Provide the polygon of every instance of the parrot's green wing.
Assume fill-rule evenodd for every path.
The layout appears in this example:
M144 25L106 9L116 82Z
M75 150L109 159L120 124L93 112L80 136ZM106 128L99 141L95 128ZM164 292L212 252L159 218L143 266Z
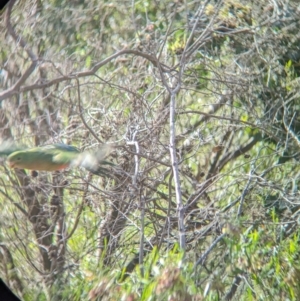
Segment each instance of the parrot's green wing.
M69 164L71 165L74 160L76 160L80 154L79 150L76 147L60 143L58 144L48 145L40 147L41 151L47 154L51 154L52 156L52 161L53 163L62 164Z

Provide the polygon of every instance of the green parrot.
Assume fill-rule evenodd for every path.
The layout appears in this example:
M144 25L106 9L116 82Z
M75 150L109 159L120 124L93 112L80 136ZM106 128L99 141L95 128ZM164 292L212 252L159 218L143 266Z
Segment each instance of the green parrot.
M76 167L80 166L97 175L105 174L109 171L102 165L113 165L112 163L103 160L109 151L109 147L107 144L99 150L93 153L87 151L81 153L76 147L60 143L31 148L19 147L11 142L3 142L0 148L0 156L3 155L7 156L7 163L10 168L26 169L40 171L53 171L62 170L71 167Z

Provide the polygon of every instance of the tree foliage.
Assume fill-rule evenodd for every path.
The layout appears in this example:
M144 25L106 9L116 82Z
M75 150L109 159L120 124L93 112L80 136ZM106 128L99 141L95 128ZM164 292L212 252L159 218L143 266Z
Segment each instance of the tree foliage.
M275 0L137 1L39 1L11 1L1 15L0 30L2 45L0 52L0 138L30 147L60 142L71 144L82 150L95 150L105 143L114 147L108 159L114 163L108 176L99 177L82 170L30 173L24 170L9 170L2 159L0 181L1 224L0 247L1 276L25 300L300 300L299 241L299 133L300 23L298 1Z

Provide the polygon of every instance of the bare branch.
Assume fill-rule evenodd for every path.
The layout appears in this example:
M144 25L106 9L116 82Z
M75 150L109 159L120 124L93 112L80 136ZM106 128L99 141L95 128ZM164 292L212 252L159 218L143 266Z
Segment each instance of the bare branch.
M40 84L35 84L27 86L20 88L26 79L24 75L20 79L13 87L0 93L0 101L1 101L21 92L25 92L34 90L47 88L59 83L77 78L92 76L102 67L114 59L122 55L129 54L140 56L146 59L152 63L155 67L159 67L163 73L169 71L169 68L164 65L159 63L154 57L148 54L135 50L121 50L100 62L94 65L90 70L78 72L73 72L67 75L62 76L45 82ZM36 62L33 62L29 69L25 72L31 74L37 63L37 59Z

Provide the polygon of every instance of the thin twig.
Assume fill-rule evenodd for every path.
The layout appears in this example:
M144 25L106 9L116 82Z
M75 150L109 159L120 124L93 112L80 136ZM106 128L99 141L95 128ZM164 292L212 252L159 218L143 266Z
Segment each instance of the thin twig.
M140 241L139 260L140 270L142 277L144 273L143 265L144 253L144 239L145 241L144 233L145 223L144 225L145 215L145 202L144 198L140 193L139 197L140 199L140 221L141 225L140 232ZM138 141L136 140L136 136L138 132L138 129L135 129L130 138L130 141L127 142L128 145L134 145L136 154L134 155L135 167L135 171L133 176L132 177L132 184L134 192L138 191L138 178L140 165L139 158L140 150Z
M184 215L185 209L182 202L182 195L181 191L179 173L177 155L176 157L175 132L175 93L171 93L170 110L170 145L169 147L172 165L173 174L177 206L178 218L179 243L181 249L185 250L186 243L185 232L184 219Z
M299 148L300 146L300 141L297 136L291 128L291 125L296 113L295 111L293 118L292 117L292 121L291 119L289 126L287 123L286 118L287 113L286 110L287 112L285 105L284 108L284 114L282 119L283 119L284 126L286 130L291 136L296 143Z
M255 167L253 163L251 164L251 168L249 172L249 177L246 185L242 193L239 206L238 208L237 217L241 216L242 212L243 205L245 197L249 191L250 183L251 185L252 175L253 175L255 171Z
M83 116L83 109L81 105L80 85L79 81L80 80L76 77L75 79L77 83L77 87L78 101L79 111L79 115L82 121L85 126L90 132L94 137L100 144L104 144L103 143L99 137L96 134L92 128L88 125Z
M224 233L222 234L214 240L212 244L210 246L197 261L194 266L194 269L196 269L196 268L199 264L203 265L207 257L212 250L218 243L220 241L226 236L226 233Z
M69 240L75 232L78 226L79 222L84 206L86 202L86 199L89 188L89 184L91 180L92 174L90 173L89 172L88 179L86 182L86 183L83 195L82 200L77 213L74 224L71 230L68 234L64 239L65 242Z
M239 286L242 279L243 278L239 275L237 275L234 279L233 283L230 289L226 294L223 299L223 300L228 301L230 301L232 299L236 292L238 287Z

